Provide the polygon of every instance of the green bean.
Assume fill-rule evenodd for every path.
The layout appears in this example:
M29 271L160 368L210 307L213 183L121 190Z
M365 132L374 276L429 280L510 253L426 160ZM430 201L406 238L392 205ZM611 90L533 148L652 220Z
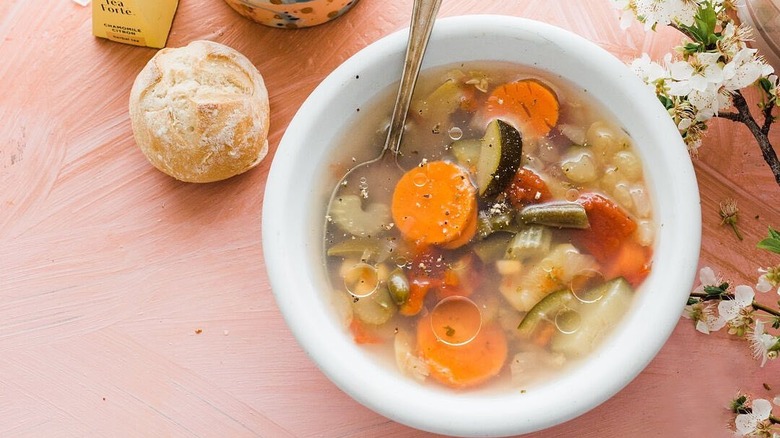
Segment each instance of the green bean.
M590 227L586 211L582 205L575 202L557 201L541 204L528 205L521 210L518 217L522 223L543 225L561 228L568 228L585 229Z

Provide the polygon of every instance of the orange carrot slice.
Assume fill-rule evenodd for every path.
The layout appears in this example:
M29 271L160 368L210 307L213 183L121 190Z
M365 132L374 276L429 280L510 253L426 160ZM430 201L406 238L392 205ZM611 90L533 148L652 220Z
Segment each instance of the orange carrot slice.
M450 249L458 248L468 243L476 234L478 226L478 209L474 208L472 214L460 235L460 236L447 243L442 245L443 248Z
M489 324L483 325L476 337L470 342L463 345L450 345L439 340L433 330L431 324L431 315L429 314L418 320L417 333L418 353L429 366L431 376L445 385L456 388L471 387L482 383L497 375L501 371L507 356L507 341L503 330L495 324Z
M405 173L398 182L394 190L391 209L394 222L405 239L412 241L421 246L432 245L452 245L459 246L469 241L476 231L476 189L470 180L467 172L455 164L443 161L432 161L424 164Z
M442 342L452 345L464 345L474 339L478 334L481 328L482 320L480 309L474 302L462 296L452 296L439 301L431 311L430 315L431 327L436 337Z
M349 329L353 336L354 342L358 344L376 344L384 342L379 336L371 332L371 331L366 325L366 324L360 321L356 318L353 318L349 325Z
M555 94L549 87L537 80L527 79L501 85L494 90L488 98L486 110L489 117L507 117L517 122L524 134L535 136L545 136L557 124L559 115L559 103Z

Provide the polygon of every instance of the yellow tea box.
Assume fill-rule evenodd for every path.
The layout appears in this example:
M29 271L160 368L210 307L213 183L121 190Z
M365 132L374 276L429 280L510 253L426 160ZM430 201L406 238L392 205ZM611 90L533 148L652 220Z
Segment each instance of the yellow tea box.
M163 48L166 43L174 15L178 5L178 0L93 0L93 32L95 36L127 44L157 48Z

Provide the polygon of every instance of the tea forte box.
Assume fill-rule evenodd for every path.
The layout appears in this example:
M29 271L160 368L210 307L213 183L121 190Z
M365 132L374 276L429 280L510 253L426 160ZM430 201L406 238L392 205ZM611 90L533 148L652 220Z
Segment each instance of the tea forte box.
M92 0L92 12L93 34L99 37L122 43L155 48L164 48L178 4L178 0Z

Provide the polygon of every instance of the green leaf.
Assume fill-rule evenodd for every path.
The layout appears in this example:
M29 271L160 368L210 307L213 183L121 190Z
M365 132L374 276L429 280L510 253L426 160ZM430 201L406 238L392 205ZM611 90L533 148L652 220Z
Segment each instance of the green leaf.
M773 319L772 323L772 327L775 329L780 329L780 317L776 316Z
M660 102L663 104L664 108L668 110L674 106L674 103L672 99L664 95L662 95L658 94L657 96Z
M768 237L764 239L757 243L757 248L780 254L780 232L776 231L771 227L769 227Z
M707 295L712 296L722 296L726 294L729 286L729 284L725 282L717 286L713 285L703 286L703 290Z
M693 25L689 25L678 24L678 26L697 42L701 43L705 46L712 47L718 41L719 37L715 34L715 30L717 23L717 13L712 2L705 2L698 10L695 16ZM706 51L706 47L702 48Z
M780 338L776 338L777 340L774 345L773 345L766 351L780 351Z
M746 406L747 400L747 396L742 394L741 393L738 397L732 400L730 405L732 412L740 414L744 414L750 412Z
M700 43L693 42L689 42L683 46L684 54L688 55L691 54L701 51L703 51L703 45Z

